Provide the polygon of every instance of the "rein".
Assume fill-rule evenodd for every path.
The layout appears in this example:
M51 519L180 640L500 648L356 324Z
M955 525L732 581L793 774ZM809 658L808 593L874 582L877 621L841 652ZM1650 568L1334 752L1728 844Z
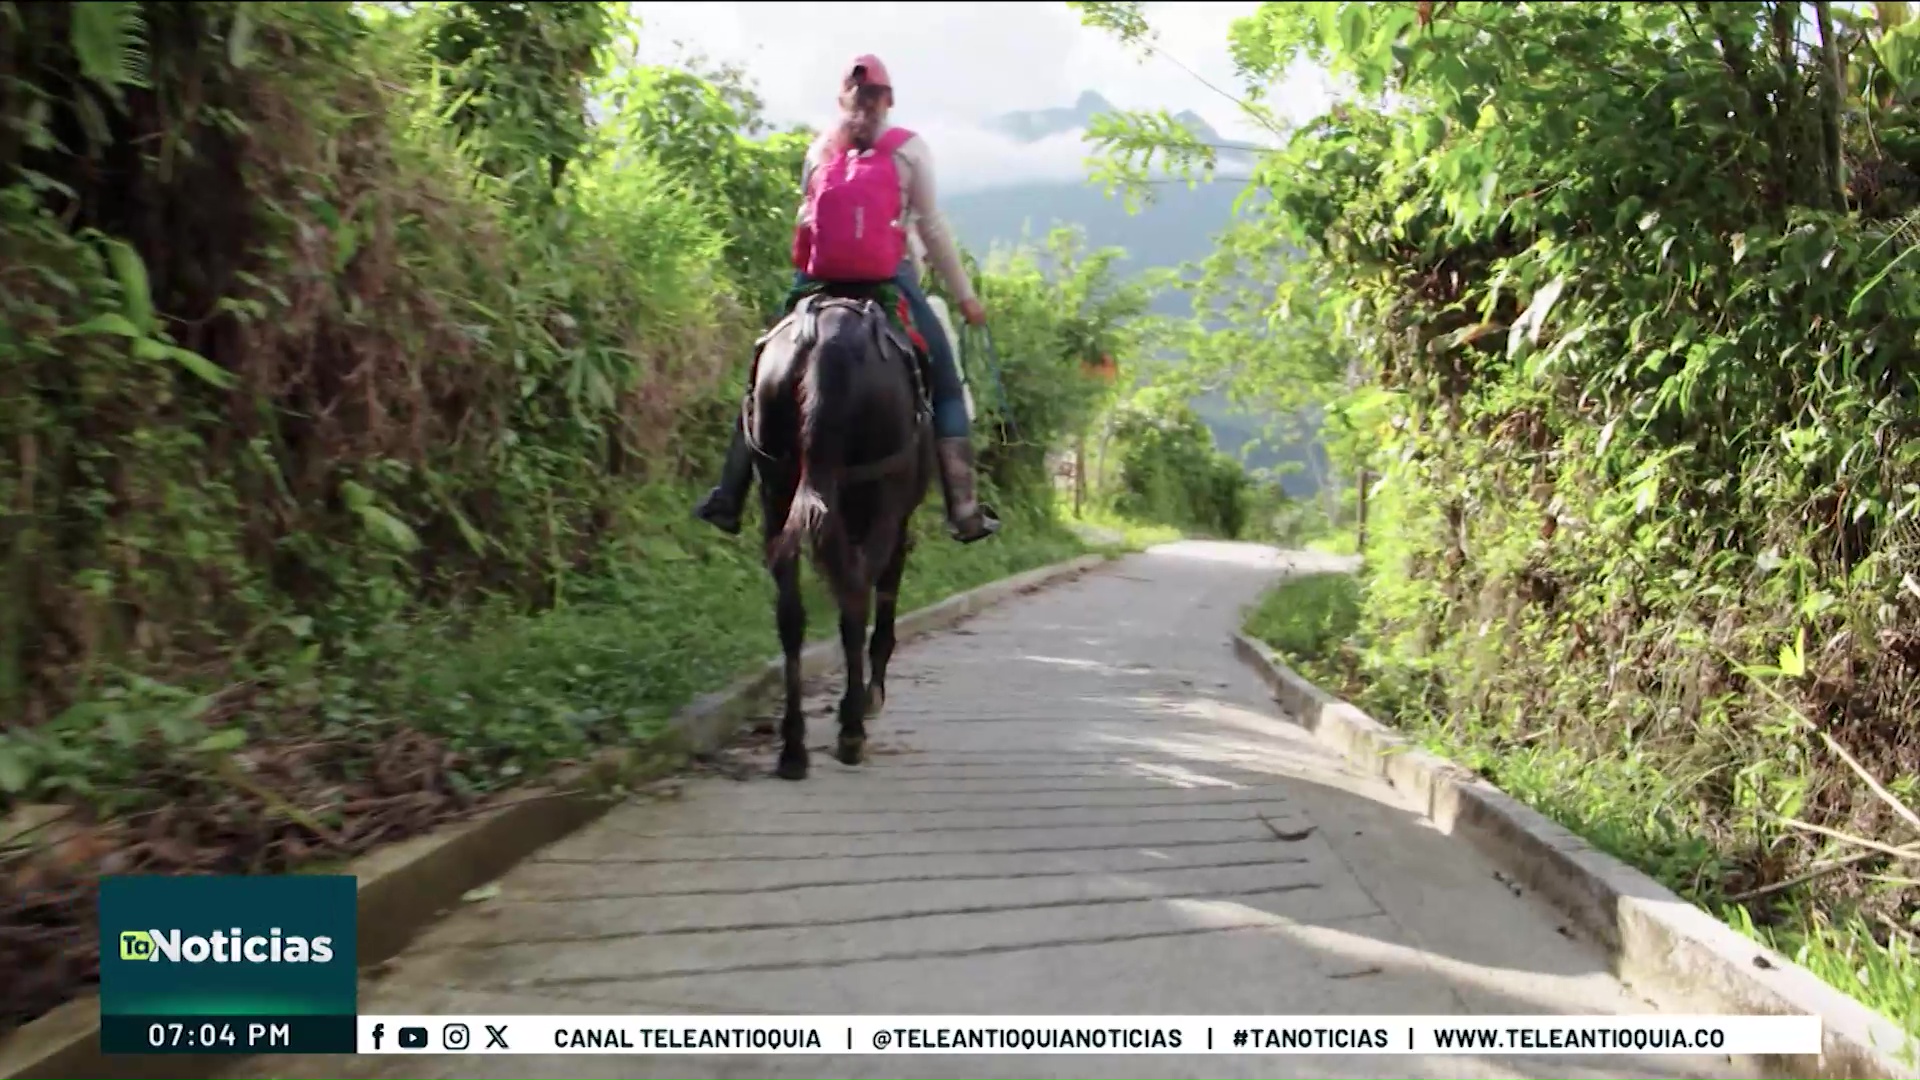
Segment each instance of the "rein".
M996 392L1001 419L1006 428L1009 439L1017 439L1018 433L1002 379L1002 365L990 332L986 326L965 325L961 331L963 337L971 334L973 340L977 340L984 346L983 355Z

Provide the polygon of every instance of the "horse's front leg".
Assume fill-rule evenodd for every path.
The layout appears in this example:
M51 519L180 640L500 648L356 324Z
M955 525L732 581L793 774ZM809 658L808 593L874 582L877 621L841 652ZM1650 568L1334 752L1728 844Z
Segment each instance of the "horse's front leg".
M809 754L806 745L806 723L803 706L801 653L805 632L805 611L801 593L799 559L795 557L776 560L770 568L778 590L777 623L784 655L785 711L780 727L782 746L776 769L777 775L784 779L800 780L808 776Z
M888 665L896 643L895 622L898 593L908 552L909 529L903 522L891 555L876 582L874 625L870 647L870 679L867 691L866 717L877 717L884 708L886 697L885 683Z
M840 597L840 627L846 671L846 682L839 708L839 735L836 750L836 758L845 765L858 765L863 759L866 736L864 726L866 695L863 655L869 611L870 589L862 587L857 594Z

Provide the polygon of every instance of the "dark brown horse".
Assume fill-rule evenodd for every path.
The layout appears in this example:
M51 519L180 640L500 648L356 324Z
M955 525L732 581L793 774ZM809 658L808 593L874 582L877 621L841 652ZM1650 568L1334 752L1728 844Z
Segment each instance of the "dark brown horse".
M777 775L802 780L808 772L800 661L806 618L800 587L800 548L810 542L814 564L830 586L839 612L847 680L839 708L838 760L851 766L864 759L865 720L884 706L886 669L895 644L894 627L897 594L909 548L908 521L927 493L935 465L929 415L922 403L913 349L887 322L879 303L854 296L807 296L768 335L758 360L748 430L755 448L766 537L767 565L778 589L777 622L785 658L785 704ZM876 616L871 645L871 683L864 679L862 656L870 610Z

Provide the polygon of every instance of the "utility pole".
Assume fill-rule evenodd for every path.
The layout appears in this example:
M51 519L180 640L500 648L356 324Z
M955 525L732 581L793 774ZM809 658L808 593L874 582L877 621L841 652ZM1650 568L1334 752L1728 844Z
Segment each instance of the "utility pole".
M1356 506L1356 554L1364 556L1367 538L1368 489L1371 485L1371 471L1368 465L1372 448L1368 446L1362 450L1357 471ZM1351 393L1366 383L1366 371L1359 356L1355 355L1350 359L1345 376L1346 390Z
M1086 446L1086 436L1084 430L1078 434L1076 442L1074 472L1074 515L1076 519L1082 518L1086 491L1086 469L1087 465Z
M1364 555L1367 539L1368 492L1371 482L1371 470L1363 466L1359 471L1356 495L1357 507L1356 546L1357 554Z

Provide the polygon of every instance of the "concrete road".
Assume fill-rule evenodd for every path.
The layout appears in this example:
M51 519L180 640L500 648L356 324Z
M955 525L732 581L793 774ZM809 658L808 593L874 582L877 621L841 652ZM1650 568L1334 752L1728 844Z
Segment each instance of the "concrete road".
M468 905L428 932L362 992L367 1013L1206 1014L1495 1014L1648 1012L1650 1007L1611 977L1600 951L1569 937L1555 911L1508 884L1489 861L1406 810L1390 788L1359 776L1283 719L1229 645L1241 608L1297 556L1241 544L1179 543L1134 556L1065 585L1011 602L897 655L887 713L873 725L872 762L853 770L831 760L830 687L812 705L813 778L798 784L770 778L771 746L750 746L751 777L691 776L671 798L637 799L512 871L494 899ZM253 1058L236 1075L260 1077L1299 1076L1537 1077L1731 1075L1725 1059L1601 1057L1083 1056L555 1057Z

